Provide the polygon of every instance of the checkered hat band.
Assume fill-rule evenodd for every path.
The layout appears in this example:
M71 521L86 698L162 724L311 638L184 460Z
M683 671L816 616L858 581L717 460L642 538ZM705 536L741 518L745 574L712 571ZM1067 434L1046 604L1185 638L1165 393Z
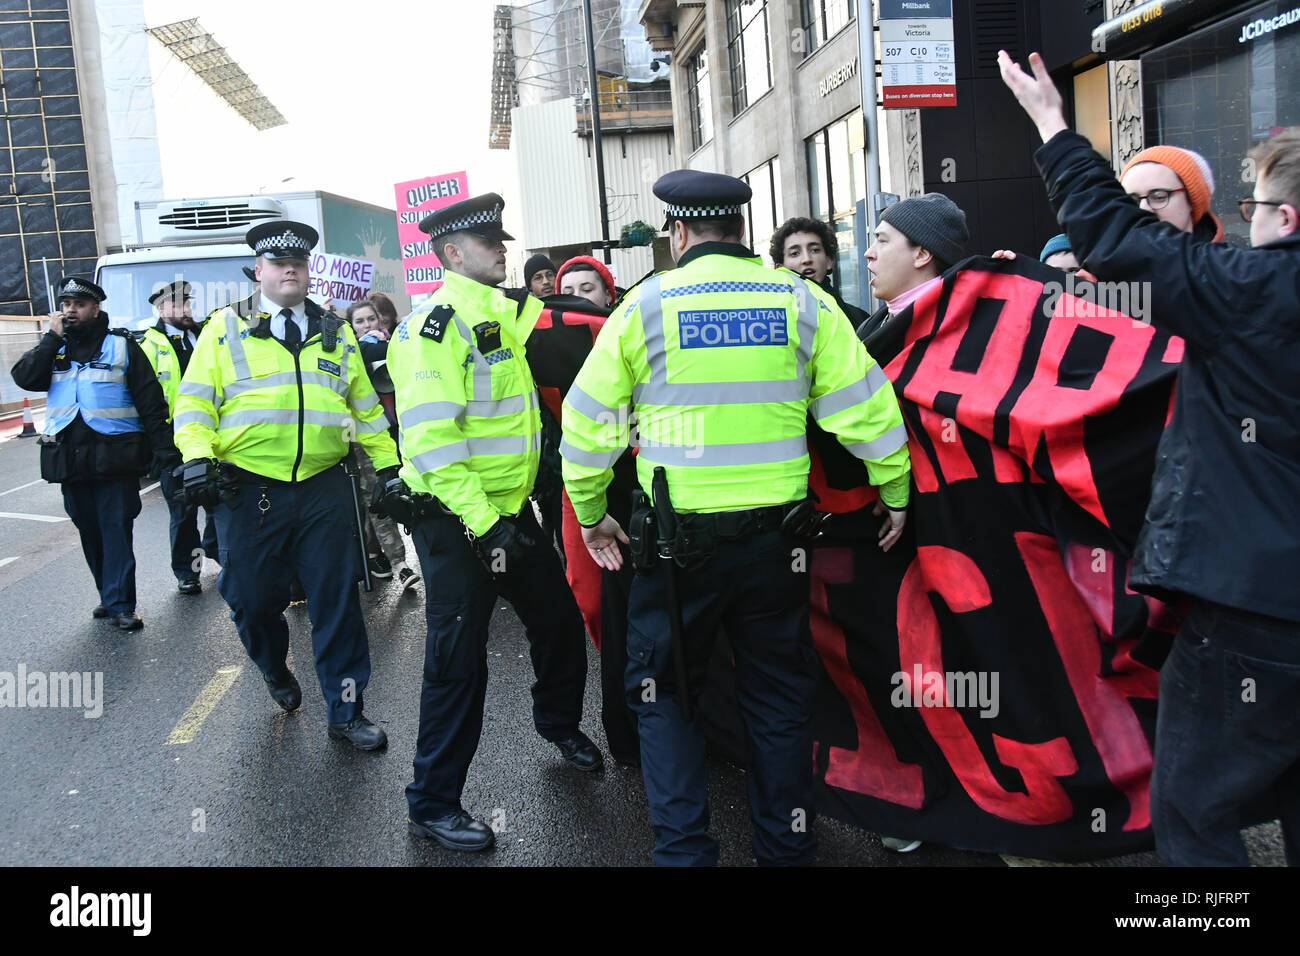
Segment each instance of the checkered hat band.
M254 247L255 251L260 254L271 249L300 249L306 252L311 248L302 237L290 231L286 231L278 236L268 237L258 241Z
M667 215L682 218L710 218L741 214L743 210L743 205L688 206L680 206L672 204L667 204Z
M484 211L469 214L460 218L440 224L438 231L439 235L463 230L475 225L491 224L500 225L501 215L503 207L496 206L491 209Z
M82 295L94 297L94 295L90 289L73 280L69 280L60 288L60 294L64 296L71 296Z

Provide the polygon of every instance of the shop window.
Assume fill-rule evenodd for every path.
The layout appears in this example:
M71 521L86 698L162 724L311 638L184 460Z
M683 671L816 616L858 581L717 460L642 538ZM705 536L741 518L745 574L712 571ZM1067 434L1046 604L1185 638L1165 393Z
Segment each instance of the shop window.
M810 207L812 216L830 222L836 233L839 249L833 280L839 292L849 303L866 307L864 248L860 245L865 240L866 220L865 127L860 108L815 134L806 141L808 158Z
M771 88L770 50L767 9L767 0L727 0L728 63L731 77L733 115L737 114Z
M1273 18L1292 10L1293 2L1270 2L1256 6L1141 56L1146 145L1166 144L1192 149L1205 156L1217 183L1211 207L1226 231L1245 240L1250 228L1238 215L1237 200L1250 195L1255 185L1243 160L1251 145L1285 126L1300 125L1300 22L1287 23L1264 31L1261 21L1271 26Z
M801 0L801 24L803 35L803 56L809 55L821 47L854 19L857 5L856 0Z
M712 124L710 83L706 48L702 45L688 61L685 68L687 85L688 120L691 137L691 150L696 150L712 138Z
M779 159L775 158L742 176L753 192L746 214L750 246L758 255L763 256L773 234L785 218L783 213Z

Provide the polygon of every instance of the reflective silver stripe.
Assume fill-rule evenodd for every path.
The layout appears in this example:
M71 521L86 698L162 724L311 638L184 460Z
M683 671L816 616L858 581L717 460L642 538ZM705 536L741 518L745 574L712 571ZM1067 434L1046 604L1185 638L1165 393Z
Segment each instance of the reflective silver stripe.
M471 456L488 455L512 455L523 454L528 451L528 438L524 436L467 437L466 442Z
M91 417L104 418L129 419L138 418L138 411L133 407L129 406L120 408L82 408L82 413Z
M668 383L661 285L661 276L655 276L643 282L639 305L650 375L649 381L633 386L633 403L663 406L781 403L803 401L808 395L809 383L804 373L816 333L819 302L804 280L798 279L799 285L791 289L798 305L796 360L795 375L789 379L751 382Z
M297 387L297 378L294 372L282 372L262 377L245 379L233 382L226 386L224 390L224 399L228 400L243 393L260 389L290 386Z
M250 372L247 360L239 332L239 321L233 310L226 309L226 333L227 345L229 349L236 379L246 379L250 377Z
M369 422L361 421L356 421L356 431L359 433L363 432L368 433L377 433L386 432L388 428L388 422L385 416L382 415Z
M369 396L363 397L351 402L350 403L355 411L360 412L365 412L370 410L379 404L379 399L377 394L372 391Z
M408 429L416 425L432 421L454 420L460 418L466 412L466 407L457 403L440 401L419 404L399 413L402 429Z
M198 410L191 410L176 414L173 423L174 430L190 424L201 424L210 428L214 427L215 416L206 411Z
M669 445L649 443L641 445L640 454L649 462L680 467L752 465L777 463L797 460L807 454L806 436L802 434L791 438L764 442L739 443L720 445Z
M628 405L623 405L616 409L606 405L593 398L575 384L570 387L564 399L575 411L594 421L600 421L607 416L613 418L615 422L626 421L629 414Z
M170 380L171 376L170 371L163 371L157 373L157 377L159 381L166 381Z
M888 379L878 365L872 365L862 379L822 396L811 404L810 409L815 419L820 420L834 415L870 400L879 389L890 384Z
M486 401L474 400L467 401L467 411L470 416L484 418L523 413L526 409L526 395L509 396L498 400L490 400Z
M46 407L45 414L47 421L78 411L78 406L57 407Z
M467 459L470 454L466 441L460 441L419 454L410 459L415 468L422 473L432 471L438 468Z
M303 371L300 374L304 385L310 384L325 388L337 393L346 395L348 388L347 379L339 379L321 372ZM297 385L293 373L288 373L291 383ZM259 379L254 381L264 381Z
M97 369L84 366L78 370L77 376L81 381L104 382L125 382L125 377L121 368Z
M230 413L222 413L218 428L223 429L267 424L298 425L298 411L270 409L254 409Z
M472 398L476 401L492 401L492 380L491 367L475 345L476 339L472 332L459 315L453 315L453 319L470 349L470 355L473 361L474 369L472 383Z
M905 446L907 442L907 432L905 424L900 424L872 441L849 444L845 446L847 450L860 459L869 460L874 460L882 458Z
M621 448L611 452L588 452L577 448L564 437L559 447L560 454L563 459L577 465L594 468L605 469L611 468L625 450Z
M178 395L185 395L216 403L216 389L212 386L196 382L182 380L178 387Z
M651 383L643 383L633 387L633 404L650 404L663 406L752 404L802 401L808 394L808 384L804 379L755 382L685 383L662 386ZM672 400L664 400L665 391ZM645 397L648 391L651 397Z
M350 423L355 423L359 429L361 423L356 423L352 415L346 412L341 413L306 409L303 413L303 424L326 427L335 427L344 428Z

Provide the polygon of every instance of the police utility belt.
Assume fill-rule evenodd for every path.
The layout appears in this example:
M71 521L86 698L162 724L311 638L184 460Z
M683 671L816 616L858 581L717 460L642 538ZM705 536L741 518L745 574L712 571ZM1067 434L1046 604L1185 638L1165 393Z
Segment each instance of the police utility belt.
M782 530L790 513L804 503L713 513L674 513L675 530L670 539L661 539L659 519L649 497L639 490L634 493L633 505L628 532L633 565L639 571L648 571L656 567L660 559L671 558L682 569L693 570L704 566L716 551L718 542L743 538L768 531Z

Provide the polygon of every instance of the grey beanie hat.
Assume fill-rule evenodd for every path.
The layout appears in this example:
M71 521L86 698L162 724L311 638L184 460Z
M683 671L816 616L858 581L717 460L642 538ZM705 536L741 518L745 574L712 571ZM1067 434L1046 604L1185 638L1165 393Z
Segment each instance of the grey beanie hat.
M946 265L951 265L964 258L964 247L969 238L965 213L951 199L940 193L927 193L921 196L908 198L887 207L881 215L881 221L890 224L915 244L925 248Z

